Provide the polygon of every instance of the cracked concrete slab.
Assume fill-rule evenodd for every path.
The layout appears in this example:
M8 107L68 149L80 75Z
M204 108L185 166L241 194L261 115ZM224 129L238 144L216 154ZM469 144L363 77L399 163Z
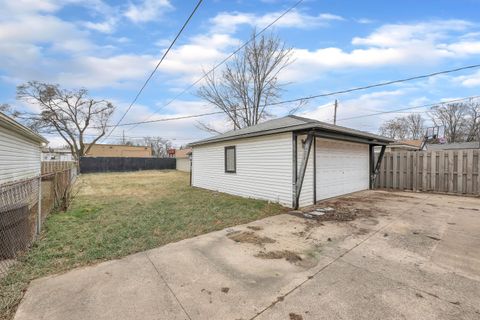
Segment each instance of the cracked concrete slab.
M122 259L105 262L94 266L76 269L67 273L36 280L32 282L16 314L15 319L29 320L50 319L67 319L72 320L91 319L104 320L115 319L120 320L125 319L189 319L144 253L139 253Z
M36 280L30 286L17 312L16 320L48 319L290 319L480 319L480 278L479 249L480 199L417 193L367 191L335 199L337 205L357 210L361 213L352 221L315 221L292 215L284 214L185 240L124 258L74 270L64 274Z

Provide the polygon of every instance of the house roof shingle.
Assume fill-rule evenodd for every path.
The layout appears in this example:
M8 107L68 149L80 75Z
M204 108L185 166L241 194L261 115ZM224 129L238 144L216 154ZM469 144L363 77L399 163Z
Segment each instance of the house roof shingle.
M289 132L299 130L318 129L325 131L350 135L370 139L376 140L380 142L389 143L394 141L392 139L362 131L340 126L330 124L316 120L292 115L289 115L284 117L263 122L256 125L237 130L233 130L222 134L194 142L188 145L193 146L207 144L217 142L264 135L275 133Z

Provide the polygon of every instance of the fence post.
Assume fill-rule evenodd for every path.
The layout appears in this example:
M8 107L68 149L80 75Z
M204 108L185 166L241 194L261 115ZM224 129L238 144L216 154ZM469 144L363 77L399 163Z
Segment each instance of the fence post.
M471 150L467 150L467 156L466 169L467 173L466 180L466 192L464 193L471 194L473 193L473 149L469 149Z
M464 156L463 150L459 150L457 156L457 193L464 193L463 186L463 172L464 174L463 167L463 154Z
M38 179L38 202L36 227L36 234L39 235L41 231L41 227L42 221L41 222L42 216L42 191L41 193L42 186L41 188L42 183L42 179L41 174Z

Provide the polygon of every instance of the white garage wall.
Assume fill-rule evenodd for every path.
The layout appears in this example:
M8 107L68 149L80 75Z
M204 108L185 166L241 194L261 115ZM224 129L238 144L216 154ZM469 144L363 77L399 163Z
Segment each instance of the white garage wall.
M190 172L190 159L188 158L176 158L176 170L186 172Z
M192 160L192 186L248 197L273 201L289 207L292 205L292 133L285 133L252 138L234 140L193 147ZM225 173L224 162L224 146L236 146L236 173Z
M319 200L333 197L358 191L369 189L369 146L366 144L354 143L342 141L317 138L316 146L317 192L317 201Z
M40 175L41 171L41 148L40 144L29 139L6 128L0 127L0 184L7 182L34 177Z

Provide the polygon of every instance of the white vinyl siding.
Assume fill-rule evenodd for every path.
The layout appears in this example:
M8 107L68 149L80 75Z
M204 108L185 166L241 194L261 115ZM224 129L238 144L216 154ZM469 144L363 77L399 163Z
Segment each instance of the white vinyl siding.
M247 197L272 201L288 206L292 206L292 132L250 138L233 140L205 145L194 146L192 156L192 185L198 187L232 194ZM225 146L236 146L236 173L225 173Z
M354 143L336 140L321 139L317 137L316 146L316 152L317 184L316 188L317 192L317 201L358 191L369 189L369 146L366 144Z
M39 142L32 141L32 140L3 127L0 127L0 184L11 181L34 177L40 175L41 165L41 147Z

